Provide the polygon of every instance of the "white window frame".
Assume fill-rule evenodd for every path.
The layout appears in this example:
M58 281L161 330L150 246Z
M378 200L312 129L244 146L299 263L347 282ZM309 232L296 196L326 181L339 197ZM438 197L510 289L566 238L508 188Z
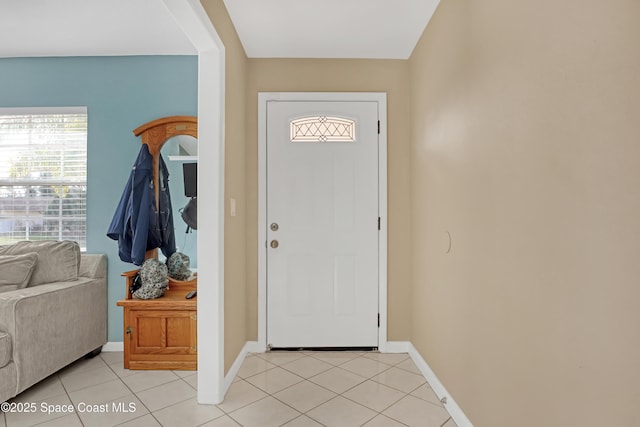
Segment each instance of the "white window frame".
M63 236L62 221L65 220L76 219L85 223L84 235L80 234L82 238L78 239L83 251L86 249L86 239L87 235L86 224L87 217L86 202L87 174L87 161L85 156L84 168L84 180L72 179L40 179L33 177L26 179L16 179L0 176L0 187L26 187L59 186L66 186L71 185L85 188L84 213L75 217L69 217L62 212L62 199L60 199L60 211L58 216L52 216L46 220L58 220L59 226L57 236L52 235L43 237L61 240L70 236ZM65 114L74 115L86 115L88 122L87 107L77 107L30 107L0 108L0 115L5 116L53 115L61 115ZM28 226L24 237L18 240L30 240L30 236L29 227ZM0 210L0 218L8 214ZM85 150L87 146L88 135L85 135ZM2 148L2 141L0 141L0 148Z

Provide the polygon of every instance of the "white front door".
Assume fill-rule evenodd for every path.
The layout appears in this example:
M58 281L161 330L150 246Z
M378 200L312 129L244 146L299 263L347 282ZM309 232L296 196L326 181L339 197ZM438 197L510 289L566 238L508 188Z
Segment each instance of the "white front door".
M373 101L344 102L326 101L268 101L267 106L266 144L267 306L267 344L274 347L378 347L378 261L379 206L378 171L378 103Z

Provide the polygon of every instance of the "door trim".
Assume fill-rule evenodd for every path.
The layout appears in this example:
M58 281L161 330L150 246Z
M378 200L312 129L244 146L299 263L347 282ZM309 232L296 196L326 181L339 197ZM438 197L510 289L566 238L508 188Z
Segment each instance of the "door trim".
M387 349L387 200L387 116L386 93L340 93L318 92L258 92L258 254L258 348L267 351L267 296L266 289L267 267L267 240L266 177L267 105L268 101L327 101L342 102L372 101L378 103L378 115L380 122L380 130L378 144L378 181L380 226L378 252L378 277L380 326L378 332L378 350L384 353Z

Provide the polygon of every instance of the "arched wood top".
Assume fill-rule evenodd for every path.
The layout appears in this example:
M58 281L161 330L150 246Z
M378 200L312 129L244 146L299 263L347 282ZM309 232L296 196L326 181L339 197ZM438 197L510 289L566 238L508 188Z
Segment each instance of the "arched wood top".
M142 143L148 145L150 154L155 157L160 151L167 139L177 135L190 135L197 139L197 117L193 116L171 116L157 119L144 124L133 130L134 136L141 136Z
M157 119L144 124L133 130L134 136L141 136L142 144L146 144L153 159L153 179L155 192L156 208L159 208L159 179L158 172L160 151L165 142L170 138L177 135L189 135L197 139L197 117L193 116L171 116ZM158 257L157 247L146 252L145 259L154 258Z

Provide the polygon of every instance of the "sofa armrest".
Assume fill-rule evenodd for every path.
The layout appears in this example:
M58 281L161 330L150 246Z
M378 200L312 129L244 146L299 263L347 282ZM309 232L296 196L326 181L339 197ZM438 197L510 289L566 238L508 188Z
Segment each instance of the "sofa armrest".
M0 293L0 329L12 336L13 351L12 359L16 366L18 378L18 393L49 375L104 344L107 338L107 293L106 278L94 279L83 277L75 281L59 282Z
M80 277L98 278L106 278L107 274L107 256L103 254L86 254L82 253L81 256L81 260L79 274Z

